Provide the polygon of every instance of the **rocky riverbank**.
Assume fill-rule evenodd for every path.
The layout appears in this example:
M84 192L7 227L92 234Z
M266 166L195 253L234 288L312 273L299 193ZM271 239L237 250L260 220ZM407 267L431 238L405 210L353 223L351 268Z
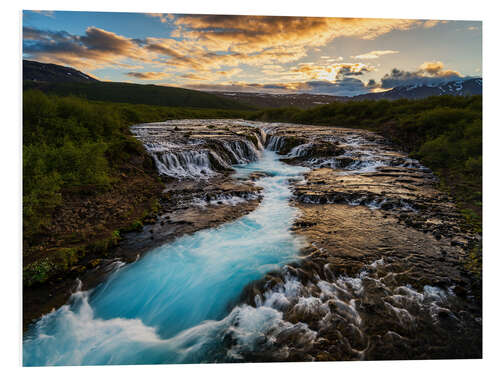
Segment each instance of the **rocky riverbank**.
M30 277L30 282L25 282L23 293L23 320L24 330L34 320L65 303L77 285L85 290L93 288L118 267L137 259L145 252L181 236L232 221L248 213L257 207L261 198L258 187L250 180L240 181L232 177L232 165L256 160L261 138L259 129L223 121L193 121L173 121L166 124L148 124L136 126L133 131L144 144L151 158L148 165L145 154L131 161L112 191L90 197L69 197L56 212L49 237L45 238L41 244L45 250L24 253L25 277ZM51 266L46 272L42 266L47 263ZM43 278L38 277L43 271Z
M294 224L295 233L306 238L309 244L303 251L304 260L247 287L242 299L253 306L269 306L282 312L284 321L294 324L294 328L280 332L255 352L247 353L248 360L311 360L481 358L481 300L480 283L465 271L464 262L468 252L481 239L474 232L465 230L450 198L437 189L437 181L430 171L405 155L392 149L383 138L371 132L310 126L281 125L267 126L268 146L284 156L284 162L312 167L304 182L295 183L293 203L302 213Z

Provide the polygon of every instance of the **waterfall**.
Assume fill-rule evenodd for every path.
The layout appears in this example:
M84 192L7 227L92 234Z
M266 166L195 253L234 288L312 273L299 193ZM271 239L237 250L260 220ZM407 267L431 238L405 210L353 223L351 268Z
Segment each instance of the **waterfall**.
M257 160L258 156L258 151L255 147L250 141L244 140L239 140L232 142L222 141L223 148L228 151L232 160L232 164L245 164L249 162Z
M213 140L209 143L205 142L199 144L204 148L196 149L182 149L182 145L174 145L162 142L163 143L148 142L144 144L147 150L154 160L160 175L181 179L206 178L212 177L223 171L232 170L231 164L245 164L258 160L259 152L252 142L245 139L238 139L236 140Z
M151 153L160 174L176 178L207 178L212 176L216 173L210 161L210 151L206 150L189 150L173 151L174 150ZM223 160L219 158L220 162L226 164Z
M271 151L279 151L283 146L285 139L286 138L282 136L270 135L269 134L266 149L267 149Z
M220 129L212 131L201 126L206 122L198 120L178 120L161 123L142 124L131 127L131 130L142 143L153 159L160 175L181 179L188 179L209 178L217 175L221 172L233 170L231 165L241 165L256 161L262 149L262 131L247 123L233 124L240 127L233 131L224 128L222 134ZM225 123L217 119L216 125L220 126ZM246 138L251 134L253 142ZM217 136L206 136L212 132Z
M260 133L260 137L258 137L259 141L259 145L262 150L265 147L261 146L264 144L265 146L267 138L267 134L265 130L263 128L259 128Z
M295 147L289 152L288 156L293 158L294 157L300 157L307 156L307 154L309 150L313 145L312 143L304 143L306 144L302 144Z

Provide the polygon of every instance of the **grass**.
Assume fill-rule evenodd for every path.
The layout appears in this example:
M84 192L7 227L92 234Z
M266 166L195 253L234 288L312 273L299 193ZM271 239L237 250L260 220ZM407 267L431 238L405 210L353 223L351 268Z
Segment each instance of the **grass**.
M74 96L85 99L95 101L101 101L119 103L152 105L157 106L199 108L220 109L250 110L254 107L229 99L199 91L173 87L127 83L115 82L46 82L24 81L23 85L25 91L31 89L37 89L49 94L54 94L60 96Z

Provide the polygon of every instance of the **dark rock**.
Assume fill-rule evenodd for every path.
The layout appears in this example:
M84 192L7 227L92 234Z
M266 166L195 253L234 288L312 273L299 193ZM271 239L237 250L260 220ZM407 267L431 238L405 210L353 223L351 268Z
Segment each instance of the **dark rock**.
M454 293L458 296L462 297L466 297L467 295L467 290L463 287L459 285L456 285L453 290Z

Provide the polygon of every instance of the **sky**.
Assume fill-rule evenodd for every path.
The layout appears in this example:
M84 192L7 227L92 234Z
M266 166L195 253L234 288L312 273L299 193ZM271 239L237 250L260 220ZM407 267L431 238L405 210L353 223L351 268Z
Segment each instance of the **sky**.
M478 21L355 18L336 18L170 14L57 11L27 11L23 12L23 58L43 62L73 67L100 80L175 86L208 91L236 91L282 93L306 93L350 96L387 90L397 86L419 84L433 84L456 79L482 76L482 23Z

